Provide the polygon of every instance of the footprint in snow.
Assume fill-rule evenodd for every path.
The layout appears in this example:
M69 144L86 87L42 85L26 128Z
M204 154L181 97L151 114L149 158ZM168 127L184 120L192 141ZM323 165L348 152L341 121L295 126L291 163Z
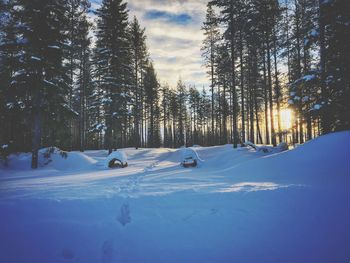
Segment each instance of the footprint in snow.
M120 209L120 213L117 218L117 219L124 227L127 224L131 222L130 209L128 204L123 204Z
M211 209L210 210L210 214L213 215L218 213L219 211L219 209L213 208Z
M73 251L72 250L68 248L64 248L63 250L62 248L61 254L63 258L68 259L73 259L75 255Z
M106 263L114 261L113 260L114 250L113 245L113 241L111 240L105 240L103 244L101 249L102 257L102 263Z

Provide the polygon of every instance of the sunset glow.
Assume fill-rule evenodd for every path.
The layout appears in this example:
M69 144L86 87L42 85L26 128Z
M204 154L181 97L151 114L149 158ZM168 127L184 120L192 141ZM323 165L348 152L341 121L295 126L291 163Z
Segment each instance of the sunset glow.
M283 130L287 130L291 128L292 126L293 118L293 114L292 110L288 109L282 109L280 113L281 121L281 125Z

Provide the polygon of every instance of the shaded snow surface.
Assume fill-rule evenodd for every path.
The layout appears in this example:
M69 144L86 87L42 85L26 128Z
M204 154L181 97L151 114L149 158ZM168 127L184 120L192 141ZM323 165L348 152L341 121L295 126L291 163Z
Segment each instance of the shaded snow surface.
M107 156L107 151L89 151L85 153L69 152L67 160L55 155L52 162L36 171L25 169L30 162L24 154L12 157L9 169L0 168L0 262L209 262L331 262L350 263L350 158L350 132L341 132L320 137L292 150L280 153L268 154L245 148L233 149L231 145L212 147L196 147L196 152L203 161L199 168L185 168L180 167L181 155L179 151L170 149L123 149L128 158L129 167L122 169L107 169L102 165Z

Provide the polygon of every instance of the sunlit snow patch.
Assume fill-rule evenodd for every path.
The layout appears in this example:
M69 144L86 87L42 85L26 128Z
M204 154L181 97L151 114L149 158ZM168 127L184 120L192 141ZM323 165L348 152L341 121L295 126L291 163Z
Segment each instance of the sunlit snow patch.
M268 190L275 190L279 188L287 187L286 185L282 185L271 182L240 182L242 183L237 183L232 185L229 187L217 190L216 192L250 192Z

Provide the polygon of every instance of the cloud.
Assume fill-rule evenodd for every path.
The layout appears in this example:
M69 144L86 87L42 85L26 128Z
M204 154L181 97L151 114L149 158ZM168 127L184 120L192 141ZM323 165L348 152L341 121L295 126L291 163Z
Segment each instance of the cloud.
M208 86L208 81L206 76L200 49L204 38L201 29L205 16L206 5L209 0L128 0L128 8L130 12L130 17L136 16L140 22L142 26L146 28L147 42L150 52L158 77L162 83L167 83L174 87L180 76L185 83L200 86ZM94 0L95 3L100 0Z
M146 27L146 31L149 49L161 82L166 82L175 87L179 77L188 84L200 86L208 86L208 82L203 65L203 61L200 50L204 36L201 30L205 15L207 0L129 0L130 15L136 15L142 25Z

